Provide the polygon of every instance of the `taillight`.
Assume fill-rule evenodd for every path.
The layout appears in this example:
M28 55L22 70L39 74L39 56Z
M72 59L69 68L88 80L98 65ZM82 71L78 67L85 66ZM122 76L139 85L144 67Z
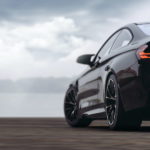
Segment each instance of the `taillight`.
M144 45L140 47L139 47L137 51L137 55L138 59L150 59L150 53L146 52L146 50L148 47L148 45Z

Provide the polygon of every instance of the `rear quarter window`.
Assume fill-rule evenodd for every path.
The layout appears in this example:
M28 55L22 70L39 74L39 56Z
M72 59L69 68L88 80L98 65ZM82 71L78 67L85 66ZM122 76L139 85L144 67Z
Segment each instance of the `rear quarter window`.
M150 24L139 24L141 25L137 25L145 34L150 36Z
M120 49L120 48L125 46L129 44L130 43L132 39L132 35L130 31L127 29L123 29L117 38L111 50L111 52L116 51L118 50L116 49Z

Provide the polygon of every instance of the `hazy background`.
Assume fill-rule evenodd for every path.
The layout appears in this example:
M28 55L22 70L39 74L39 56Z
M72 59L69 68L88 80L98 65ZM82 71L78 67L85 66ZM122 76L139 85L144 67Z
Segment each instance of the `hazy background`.
M69 0L0 0L0 117L56 117L63 116L63 100L65 91L69 82L76 76L86 67L75 63L76 57L84 53L92 53L96 52L107 37L118 28L128 23L137 22L150 21L150 1L146 0L141 1L139 0L128 0L124 1L116 0Z

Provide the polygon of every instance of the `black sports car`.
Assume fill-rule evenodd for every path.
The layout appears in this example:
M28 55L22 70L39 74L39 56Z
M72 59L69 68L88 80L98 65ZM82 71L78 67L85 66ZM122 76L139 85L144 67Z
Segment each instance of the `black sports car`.
M142 120L150 120L150 23L135 23L124 26L111 35L102 46L99 51L95 54L88 54L78 57L77 62L88 66L88 69L79 77L75 81L70 84L65 96L64 105L64 110L66 121L73 127L83 127L87 126L94 120L102 119L106 119L111 129L139 128L141 124Z

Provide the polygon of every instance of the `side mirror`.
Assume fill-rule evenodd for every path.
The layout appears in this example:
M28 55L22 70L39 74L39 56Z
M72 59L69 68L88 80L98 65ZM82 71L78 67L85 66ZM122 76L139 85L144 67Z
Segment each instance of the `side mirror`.
M92 62L91 59L93 55L94 57L94 54L84 54L86 55L82 55L77 58L77 62L81 64L85 64L91 66L92 66Z

